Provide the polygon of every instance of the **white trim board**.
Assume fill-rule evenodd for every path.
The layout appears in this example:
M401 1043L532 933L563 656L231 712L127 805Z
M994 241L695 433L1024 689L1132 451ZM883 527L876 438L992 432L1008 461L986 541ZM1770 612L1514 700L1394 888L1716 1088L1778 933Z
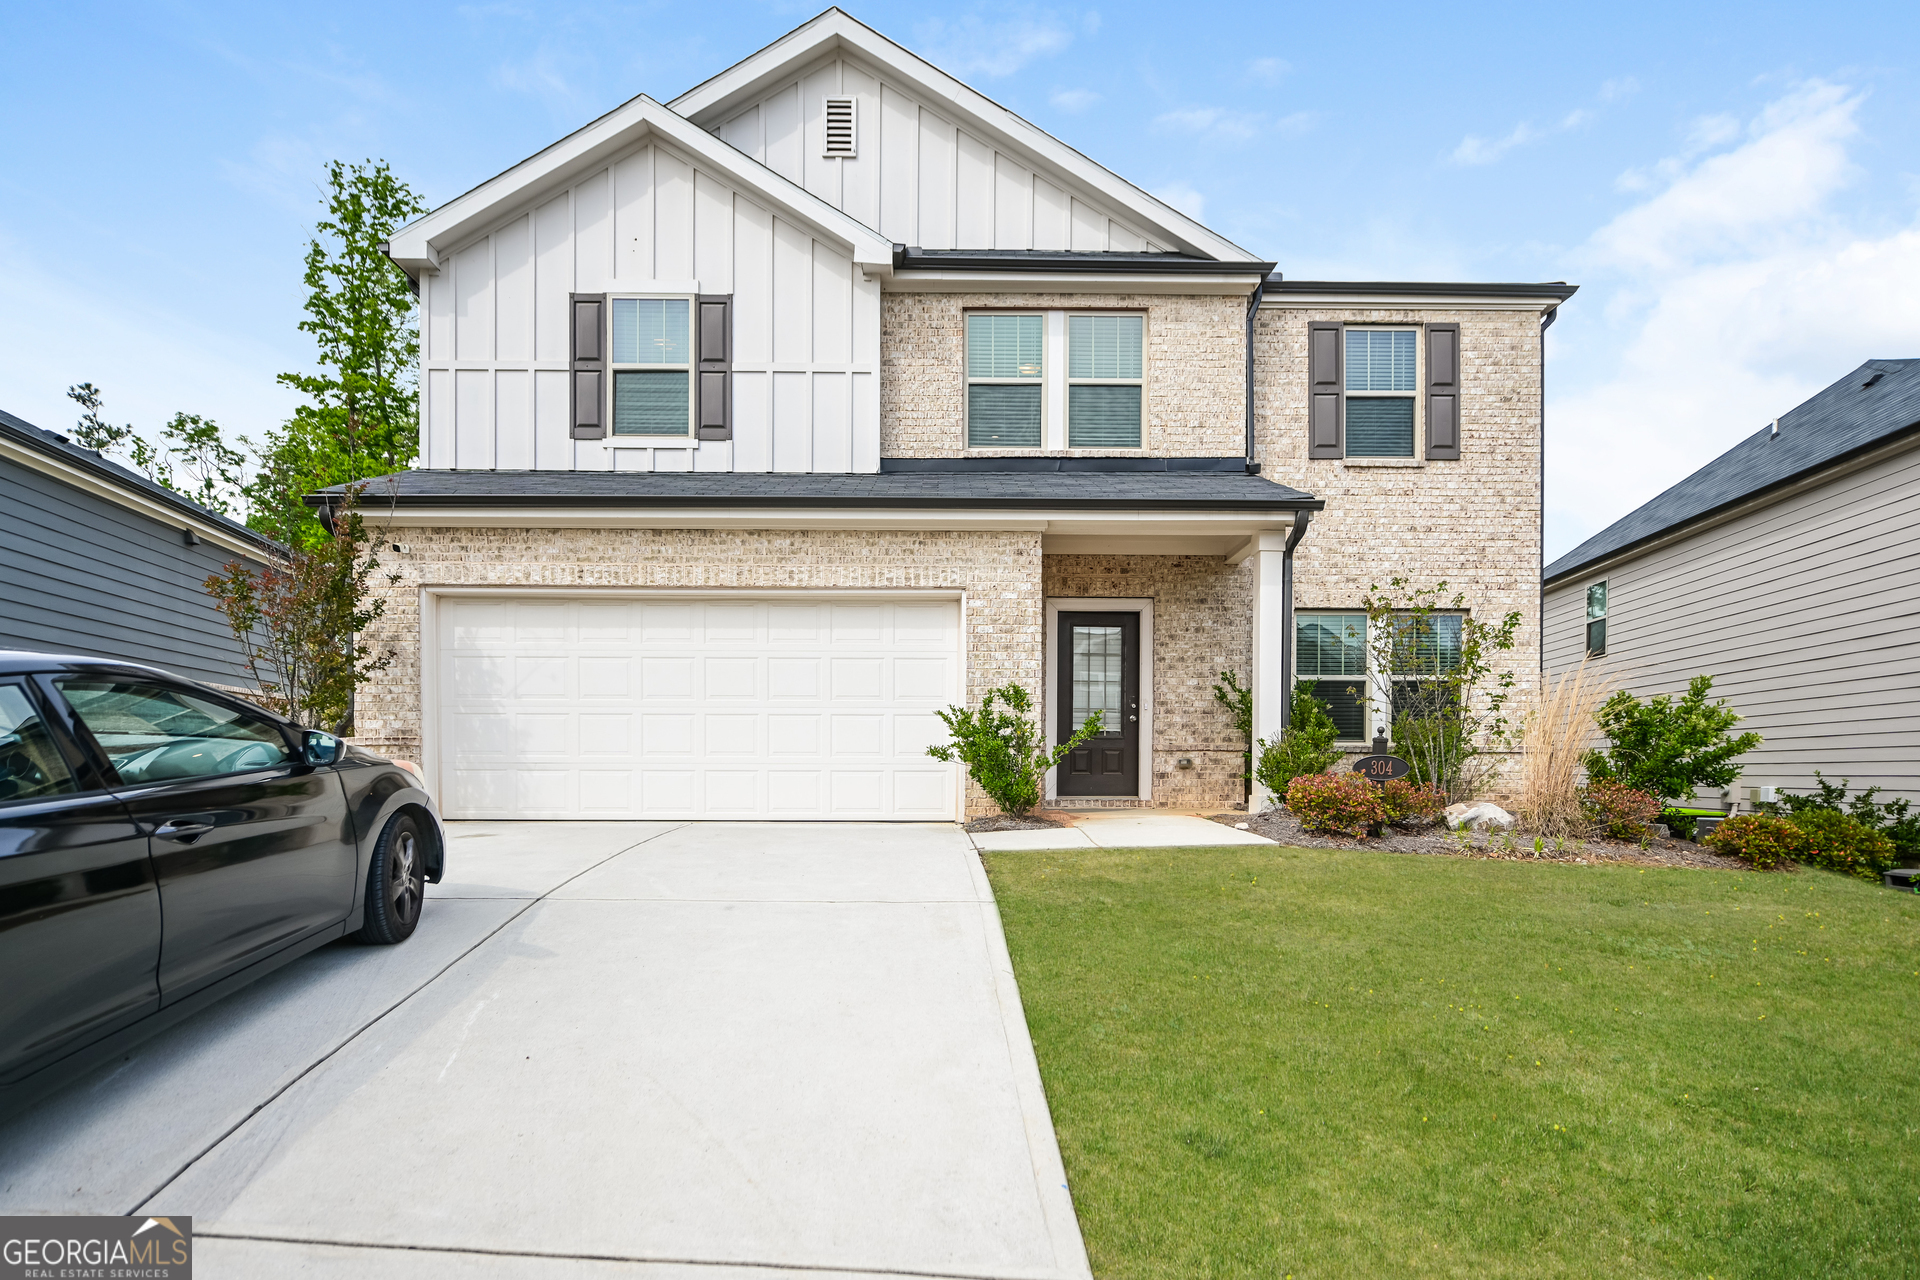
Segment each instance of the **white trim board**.
M1058 616L1060 612L1134 612L1140 615L1139 661L1140 725L1139 775L1136 795L1143 806L1152 799L1154 725L1153 710L1153 600L1149 598L1101 598L1047 597L1044 602L1044 636L1045 652L1042 684L1045 742L1049 750L1057 741ZM1058 801L1056 769L1048 769L1043 788L1044 804L1051 805Z

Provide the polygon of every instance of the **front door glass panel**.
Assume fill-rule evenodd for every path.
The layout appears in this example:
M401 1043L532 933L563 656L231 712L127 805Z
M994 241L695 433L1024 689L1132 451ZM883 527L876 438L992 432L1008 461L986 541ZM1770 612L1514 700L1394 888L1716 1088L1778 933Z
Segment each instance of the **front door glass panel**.
M1121 732L1123 721L1121 715L1123 645L1122 628L1114 626L1075 626L1071 628L1072 666L1072 728L1076 729L1095 713L1101 714L1103 732L1110 735Z

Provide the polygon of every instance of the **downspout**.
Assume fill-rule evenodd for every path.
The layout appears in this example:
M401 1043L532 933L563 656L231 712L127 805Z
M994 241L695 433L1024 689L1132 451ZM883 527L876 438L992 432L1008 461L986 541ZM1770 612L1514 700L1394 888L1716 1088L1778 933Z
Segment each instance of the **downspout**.
M1540 399L1539 410L1540 430L1537 541L1539 568L1536 576L1537 604L1536 628L1538 644L1537 678L1544 679L1544 535L1545 449L1545 361L1544 350L1545 334L1557 317L1558 308L1554 307L1546 312L1540 327Z
M1263 298L1265 281L1264 277L1256 286L1251 297L1246 319L1245 368L1245 469L1248 474L1257 474L1261 469L1256 457L1255 432L1255 358L1254 343L1257 312Z
M1296 514L1283 550L1282 573L1282 605L1281 670L1283 694L1280 707L1280 726L1283 733L1290 725L1294 661L1293 653L1295 634L1293 597L1293 568L1295 548L1305 535L1310 523L1312 512L1300 509Z

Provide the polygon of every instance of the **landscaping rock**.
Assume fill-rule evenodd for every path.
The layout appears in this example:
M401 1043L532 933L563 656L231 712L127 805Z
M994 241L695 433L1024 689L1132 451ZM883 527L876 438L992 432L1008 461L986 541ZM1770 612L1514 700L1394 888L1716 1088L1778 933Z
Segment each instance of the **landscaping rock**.
M1461 802L1448 806L1442 813L1449 830L1466 830L1509 831L1515 827L1515 818L1511 813L1489 802Z

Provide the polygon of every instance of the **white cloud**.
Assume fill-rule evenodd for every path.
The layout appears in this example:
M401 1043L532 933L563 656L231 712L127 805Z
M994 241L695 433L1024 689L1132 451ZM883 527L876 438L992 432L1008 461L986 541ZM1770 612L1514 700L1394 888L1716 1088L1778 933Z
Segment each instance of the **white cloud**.
M1637 78L1629 75L1621 77L1608 79L1599 87L1598 96L1601 102L1611 102L1623 99L1637 92L1640 87Z
M1151 194L1170 206L1198 222L1204 222L1205 196L1191 185L1183 181L1175 181L1153 190Z
M1275 57L1263 57L1252 60L1248 65L1248 73L1251 78L1263 84L1270 86L1276 85L1292 68L1286 60Z
M918 25L917 32L931 62L962 78L970 74L999 78L1015 73L1036 58L1062 51L1073 41L1073 22L1050 11L1024 8L998 9L991 14L976 12L955 20L931 19ZM1099 14L1090 11L1078 20L1082 30L1091 35L1099 27Z
M1475 135L1466 135L1450 156L1455 163L1467 165L1480 165L1493 163L1511 149L1544 136L1541 132L1523 121L1502 139L1491 140Z
M1155 117L1152 123L1156 132L1186 134L1204 141L1232 143L1245 142L1274 133L1297 134L1310 129L1316 118L1313 112L1303 111L1276 118L1260 112L1249 112L1213 107L1196 106L1165 112Z
M1920 218L1893 231L1859 225L1842 199L1856 173L1847 151L1861 97L1842 86L1813 83L1776 100L1741 130L1740 145L1676 167L1668 185L1597 231L1579 255L1592 296L1575 299L1628 336L1605 378L1554 396L1548 410L1548 558L1553 558L1655 495L1869 358L1920 355Z
M1077 113L1087 109L1100 101L1102 95L1094 91L1086 89L1067 89L1062 88L1054 91L1050 96L1050 102L1058 109L1072 113Z

